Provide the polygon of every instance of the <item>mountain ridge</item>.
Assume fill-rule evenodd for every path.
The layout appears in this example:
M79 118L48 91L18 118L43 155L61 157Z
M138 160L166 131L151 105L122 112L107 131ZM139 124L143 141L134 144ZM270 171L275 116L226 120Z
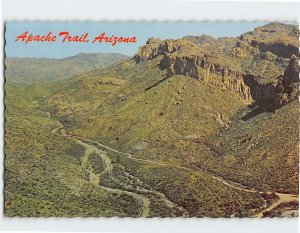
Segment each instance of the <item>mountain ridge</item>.
M10 56L6 56L6 58L13 59L41 59L58 60L69 59L82 56L82 57L92 55L90 56L97 55L119 55L130 58L128 57L131 57L126 55L125 54L113 52L81 52L77 54L64 57L56 58L58 57L20 57Z
M288 58L294 57L295 60L298 55L298 38L299 32L296 26L292 25L286 25L279 23L270 23L264 26L259 27L236 38L231 38L234 42L231 47L226 44L227 51L217 55L216 47L220 47L223 40L228 40L229 38L223 38L215 39L212 37L205 35L197 37L187 36L182 39L172 40L163 40L151 38L147 41L145 46L140 47L133 59L138 63L155 57L159 55L164 55L159 66L163 69L167 69L167 77L177 74L184 75L194 78L219 84L223 88L238 92L247 103L251 103L254 99L265 104L268 102L276 102L276 95L274 89L277 84L277 80L284 72L284 67L288 65L283 60L281 63L279 59L285 59L288 52ZM256 70L258 67L264 74L256 74L252 72L254 66ZM249 64L250 59L259 59L259 64ZM277 38L288 38L286 44ZM260 45L270 43L272 48L268 48ZM277 46L286 46L281 49L271 49ZM272 34L267 36L268 43L265 37L266 33ZM213 43L213 48L206 45ZM260 78L264 76L269 78ZM270 71L266 70L267 67ZM281 50L286 52L280 52Z
M6 77L9 77L8 82L13 82L16 84L20 83L25 84L31 84L37 82L38 79L40 79L40 73L43 73L43 80L39 81L55 81L61 79L71 78L72 77L89 71L98 68L103 68L128 58L127 56L122 54L116 53L81 53L76 55L60 59L58 58L21 58L5 57L5 71Z

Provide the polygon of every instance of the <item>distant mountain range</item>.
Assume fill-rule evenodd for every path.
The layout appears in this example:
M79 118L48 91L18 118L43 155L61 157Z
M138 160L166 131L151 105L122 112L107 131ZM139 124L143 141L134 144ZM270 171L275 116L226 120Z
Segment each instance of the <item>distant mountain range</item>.
M126 55L115 53L81 53L74 56L61 59L45 58L14 58L9 57L5 58L5 76L10 78L7 81L14 83L19 83L28 84L46 81L52 81L69 78L89 71L98 68L102 68L118 62L128 58Z

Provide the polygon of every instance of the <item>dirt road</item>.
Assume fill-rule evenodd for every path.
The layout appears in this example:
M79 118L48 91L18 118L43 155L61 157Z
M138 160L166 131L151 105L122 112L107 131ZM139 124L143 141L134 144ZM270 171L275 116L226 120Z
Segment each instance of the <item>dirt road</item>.
M173 202L166 198L166 196L162 193L149 187L145 188L147 185L138 178L130 174L124 170L124 177L130 180L135 180L135 186L129 183L125 183L115 177L111 176L111 180L117 183L122 188L113 188L100 185L100 175L106 173L111 174L114 168L112 161L108 154L105 150L110 151L124 155L131 159L133 159L131 154L124 153L100 143L91 140L73 136L66 134L63 124L53 130L52 129L52 133L58 133L62 136L67 137L75 141L79 144L85 148L85 150L81 158L81 168L85 171L87 170L89 174L90 182L95 185L102 189L112 193L121 194L125 194L133 197L139 201L142 205L142 209L139 217L148 217L150 212L150 204L151 202L147 194L151 194L157 196L157 198L164 202L166 206L172 209L177 209L181 211L183 217L187 217L188 213L185 209ZM105 168L101 174L96 174L90 167L88 158L93 153L97 154L102 160L104 164ZM125 168L123 165L123 169ZM133 190L135 191L128 191ZM136 191L137 193L133 192Z
M106 171L112 171L113 167L111 160L107 154L107 152L105 156L104 150L110 151L118 154L123 155L130 159L141 162L159 165L160 166L167 166L176 168L181 169L193 171L198 171L193 168L187 167L164 163L148 160L135 158L132 154L122 152L116 149L110 147L99 142L93 140L70 135L66 135L65 130L63 124L61 126L53 130L52 133L57 133L60 129L60 134L63 136L75 139L78 143L82 145L86 148L86 153L82 156L84 161L87 153L96 152L102 159L106 165ZM295 201L299 201L299 196L294 194L289 194L275 192L279 199L273 203L269 206L265 205L261 211L253 216L259 218L263 217L263 213L271 210L275 208L280 204L286 202ZM265 192L258 190L254 189L250 189L241 185L224 179L218 176L211 174L209 174L211 178L215 179L225 185L240 191L251 193L264 193L271 194L271 191ZM115 192L123 192L131 195L135 197L141 201L144 205L143 216L149 214L149 208L150 200L140 195L130 192L122 190L117 189L117 190L106 187L99 186L108 191ZM177 205L166 198L164 194L154 190L146 190L142 188L138 191L141 191L153 193L160 197L167 205L173 208L179 208L180 210L185 212L185 216L189 215L183 208ZM136 176L135 178L141 182ZM100 146L101 150L98 148Z

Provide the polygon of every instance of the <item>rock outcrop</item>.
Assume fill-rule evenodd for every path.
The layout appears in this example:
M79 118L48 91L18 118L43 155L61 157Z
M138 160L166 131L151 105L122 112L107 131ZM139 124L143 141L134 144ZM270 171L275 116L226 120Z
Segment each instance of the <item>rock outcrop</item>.
M257 56L259 54L260 50L256 47L251 46L250 44L244 41L238 41L235 46L234 46L230 52L230 55L236 58L243 58L251 56Z
M247 44L252 47L257 49L262 52L270 52L274 54L279 57L286 58L290 58L294 54L298 54L299 46L299 31L298 26L294 25L288 25L280 23L270 23L264 26L256 28L254 31L248 32L244 34L239 37L240 41Z
M298 82L299 82L299 69L300 71L299 64L299 57L295 56L297 55L292 55L291 59L290 60L289 64L286 70L285 71L283 79L283 85L285 89L287 89L292 85Z
M257 48L261 51L266 52L271 52L276 55L280 57L287 58L291 57L293 54L297 54L299 49L298 47L292 44L289 44L282 41L270 42L265 42L253 40L250 45Z
M170 77L174 75L184 75L210 84L215 85L224 90L228 90L238 94L245 103L250 103L252 100L249 87L244 82L243 73L231 70L227 65L217 61L216 57L207 51L198 47L186 40L170 40L160 41L160 40L152 38L148 40L146 45L140 48L134 58L137 63L143 61L154 58L159 55L164 55L160 62L160 68L167 71L167 77Z
M257 78L249 74L245 75L244 78L246 84L250 89L252 97L258 106L269 108L276 108L298 97L299 91L299 59L296 55L292 55L290 59L289 64L284 73L284 74L277 77L277 82L274 86L272 83L261 83L257 81Z
M246 85L250 88L251 95L253 99L256 104L262 106L273 105L275 100L276 96L275 86L271 83L267 83L259 82L259 78L250 74L245 74L244 77L244 81Z
M299 94L299 74L300 70L299 65L299 59L296 55L292 55L288 66L285 71L283 76L278 77L278 82L276 86L276 96L275 103L279 106L288 102L291 100L298 98Z
M205 54L197 56L174 56L166 54L161 61L160 65L161 69L167 69L167 77L175 75L183 75L211 84L215 85L224 90L229 90L233 92L238 94L244 102L250 103L252 100L250 90L248 86L244 83L243 74L229 69L221 64L215 63L208 57Z
M146 45L139 48L137 53L134 57L134 59L137 63L141 61L145 61L149 59L152 59L159 55L162 55L166 53L172 53L178 50L182 47L191 46L189 47L194 47L194 46L191 42L184 40L162 40L154 38L149 38L147 42L146 41Z

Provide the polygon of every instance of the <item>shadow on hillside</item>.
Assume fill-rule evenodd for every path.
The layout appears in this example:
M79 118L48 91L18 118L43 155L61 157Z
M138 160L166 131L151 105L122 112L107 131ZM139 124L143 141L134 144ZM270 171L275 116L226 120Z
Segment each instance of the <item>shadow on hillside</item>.
M258 107L254 108L253 107L252 111L251 111L247 114L245 116L241 117L241 120L245 121L249 120L254 117L264 112L262 108Z
M262 105L257 104L253 104L248 106L251 110L250 112L245 115L246 116L241 117L241 120L245 121L249 120L254 117L262 113L266 112L270 113L274 113L278 106L272 105L274 104Z
M165 78L164 78L156 83L146 88L145 91L147 91L157 86L164 81L168 79L166 76Z

